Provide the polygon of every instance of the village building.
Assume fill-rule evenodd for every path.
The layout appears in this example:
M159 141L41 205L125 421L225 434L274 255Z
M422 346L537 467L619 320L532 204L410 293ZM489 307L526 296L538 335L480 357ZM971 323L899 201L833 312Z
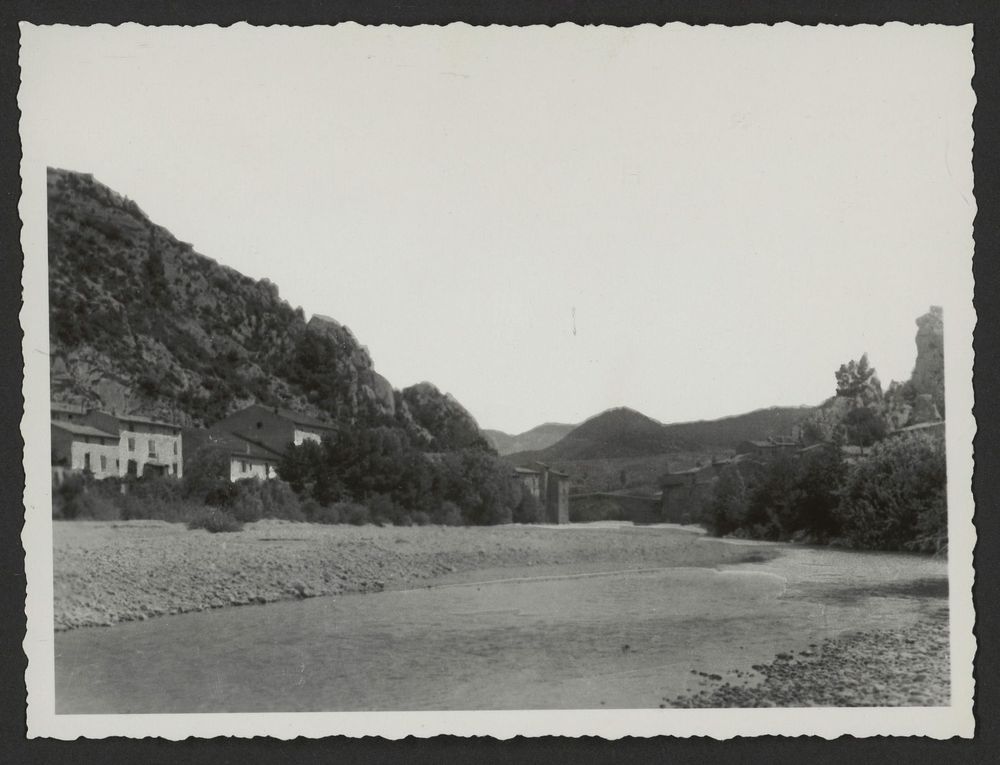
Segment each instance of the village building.
M779 454L795 452L802 447L802 440L796 435L788 436L774 436L760 440L746 440L739 443L736 448L736 455L750 454L760 457L769 457Z
M87 413L82 422L108 433L118 434L119 477L170 476L180 478L183 474L183 452L180 426L135 415L116 415L95 411Z
M227 460L227 475L232 482L251 478L265 480L278 478L277 469L283 455L263 445L230 433L201 429L184 429L183 434L184 452L186 461L201 459L205 447L225 453Z
M514 477L545 507L545 522L558 524L569 523L569 476L552 468L547 464L537 461L514 469Z
M211 430L214 432L234 435L251 444L255 444L282 456L290 445L298 446L307 441L321 442L323 438L331 436L337 432L337 426L322 422L312 417L285 409L254 404L232 414L215 424Z
M53 479L56 484L61 483L69 473L88 473L100 479L119 475L120 466L119 437L117 433L110 432L85 424L63 421L53 421L51 425L51 444Z
M67 404L54 401L50 403L50 418L52 422L63 422L80 423L87 413L87 409L81 405Z

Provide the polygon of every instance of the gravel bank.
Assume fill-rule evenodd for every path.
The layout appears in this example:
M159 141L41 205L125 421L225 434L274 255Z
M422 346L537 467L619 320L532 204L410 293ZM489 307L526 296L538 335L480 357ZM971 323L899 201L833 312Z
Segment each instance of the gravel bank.
M768 707L934 706L949 704L950 681L949 650L949 629L946 611L941 610L926 621L906 630L866 631L824 641L796 654L778 653L772 663L754 666L750 671L732 670L726 676L692 669L707 687L696 694L665 700L663 706L689 708Z
M290 599L422 585L434 580L487 569L532 567L532 571L554 566L574 566L578 569L709 566L742 561L748 549L699 539L699 535L665 528L553 528L514 526L476 528L327 526L269 521L248 525L242 532L214 534L157 521L122 522L58 522L54 524L54 620L57 631L146 619L157 616Z

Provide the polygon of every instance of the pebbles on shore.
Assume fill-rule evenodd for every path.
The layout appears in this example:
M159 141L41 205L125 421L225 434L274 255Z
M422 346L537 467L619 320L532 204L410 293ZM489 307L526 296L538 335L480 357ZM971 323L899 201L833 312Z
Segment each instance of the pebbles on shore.
M618 563L625 567L652 566L696 566L738 561L744 552L732 546L693 543L696 535L650 529L557 530L515 526L495 527L375 527L329 526L273 521L250 524L241 532L212 534L158 521L62 522L54 524L55 629L62 630L146 619L163 615L353 592L376 592L389 587L409 586L454 573L511 566Z
M722 676L691 670L706 680L710 687L693 694L673 699L664 698L665 706L690 708L769 707L935 706L948 704L950 681L948 620L938 613L909 629L866 631L824 641L794 655L786 652L777 654L774 661L765 665L755 665L750 672L739 670L730 673L730 679L724 682Z

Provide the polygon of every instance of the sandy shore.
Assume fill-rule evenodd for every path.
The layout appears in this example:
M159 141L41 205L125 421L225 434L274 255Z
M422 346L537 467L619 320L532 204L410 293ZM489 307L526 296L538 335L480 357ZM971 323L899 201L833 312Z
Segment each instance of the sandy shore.
M747 549L705 540L695 533L664 529L601 525L590 528L547 528L515 526L470 528L422 527L328 526L271 521L250 524L242 532L215 534L157 521L63 522L54 524L54 618L56 630L148 619L156 616L291 599L417 586L431 582L471 578L484 571L507 570L513 575L554 571L598 571L618 568L712 566L746 560Z

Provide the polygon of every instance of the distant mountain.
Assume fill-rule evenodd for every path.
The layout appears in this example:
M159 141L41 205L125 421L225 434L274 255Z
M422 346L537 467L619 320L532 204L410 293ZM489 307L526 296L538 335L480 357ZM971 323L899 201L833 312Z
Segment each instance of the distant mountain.
M794 406L790 407L773 407L756 410L743 414L716 419L670 424L664 427L670 436L681 448L689 450L702 449L732 449L741 441L766 438L770 436L787 435L817 410L815 406Z
M576 427L576 425L556 423L546 423L516 435L511 435L498 430L486 430L482 431L484 435L501 455L525 451L533 451L547 448L561 439Z
M681 452L708 452L732 449L741 441L789 433L793 427L814 413L816 407L773 407L744 414L712 420L670 424L665 425L630 408L611 409L590 419L571 431L561 440L546 448L509 454L508 461L518 462L536 459L557 464L570 461L614 459Z

